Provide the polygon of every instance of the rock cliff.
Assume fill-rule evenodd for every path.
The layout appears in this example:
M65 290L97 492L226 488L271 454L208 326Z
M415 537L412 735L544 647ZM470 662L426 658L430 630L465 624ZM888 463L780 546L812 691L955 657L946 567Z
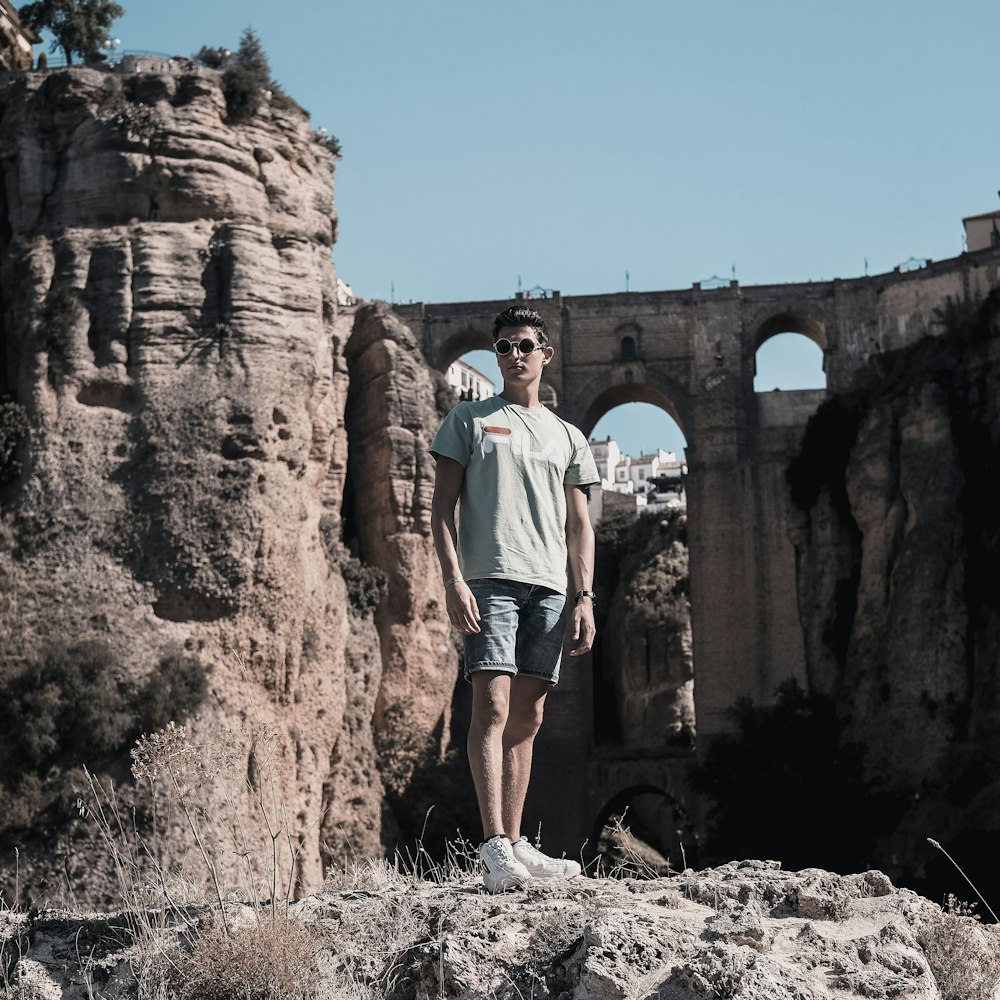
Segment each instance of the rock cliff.
M229 934L222 935L203 907L149 915L151 935L133 944L123 932L133 915L7 914L0 920L0 944L11 956L7 977L24 998L134 997L168 980L182 997L243 994L241 984L254 995L407 1000L430 997L470 1000L534 997L585 1000L656 996L669 1000L727 997L736 1000L814 1000L852 995L884 1000L993 1000L1000 978L997 930L943 911L874 871L843 877L815 869L784 873L772 862L739 862L716 869L648 881L579 879L531 886L526 892L489 897L461 873L432 882L406 876L380 865L357 870L273 919L232 904L228 908Z
M217 73L180 60L141 73L84 69L0 76L0 389L25 410L29 431L16 452L21 471L2 492L0 580L6 637L0 681L30 705L60 687L59 671L75 671L92 688L102 676L110 693L145 691L158 666L183 653L202 672L200 704L188 706L195 740L244 747L243 768L255 787L261 762L231 733L261 728L274 734L267 767L278 779L282 803L272 803L284 857L304 890L318 886L340 829L363 854L381 848L381 792L370 725L381 669L363 618L350 603L337 539L348 449L344 421L348 375L336 322L332 156L298 108L271 102L246 125L230 126ZM97 876L81 859L80 832L64 802L57 818L27 817L37 839L21 843L22 887L62 868L85 893ZM25 803L29 789L10 768L11 759L35 761L30 788L45 787L52 771L77 765L57 734L72 708L55 708L54 745L40 749L8 730L4 792ZM92 743L87 762L125 779L128 726L115 745ZM79 776L41 800L72 799ZM55 688L36 684L43 662L55 673ZM102 651L79 668L80 642ZM150 718L144 698L135 695L135 715ZM177 706L168 675L166 714ZM257 809L249 795L238 811ZM209 811L221 808L204 789Z
M874 360L848 393L825 404L808 427L801 453L788 473L797 517L792 526L810 688L834 695L848 720L847 737L864 748L867 777L903 801L898 819L878 854L897 857L908 877L933 875L919 860L928 856L922 838L931 835L946 843L984 874L994 898L1000 885L993 875L996 837L1000 834L1000 789L993 764L1000 756L998 701L1000 653L1000 505L1000 296L995 292L983 303L966 309L945 304L942 315L948 332Z

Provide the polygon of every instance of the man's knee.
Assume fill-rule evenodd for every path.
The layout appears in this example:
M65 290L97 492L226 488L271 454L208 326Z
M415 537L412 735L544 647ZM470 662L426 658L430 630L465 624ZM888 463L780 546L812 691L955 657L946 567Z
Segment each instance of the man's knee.
M520 703L512 703L509 710L506 728L506 732L520 739L534 737L537 733L542 723L544 711L544 698L535 701Z
M499 684L490 683L475 687L472 710L472 720L474 725L482 728L503 727L508 720L509 710L509 695L505 687Z

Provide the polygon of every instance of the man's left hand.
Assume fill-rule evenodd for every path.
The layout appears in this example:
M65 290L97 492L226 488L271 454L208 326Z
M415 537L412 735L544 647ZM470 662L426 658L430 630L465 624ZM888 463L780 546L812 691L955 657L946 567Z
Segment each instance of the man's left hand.
M574 646L570 652L569 656L578 656L586 654L591 650L596 633L592 601L588 598L583 598L575 604L573 611L573 636Z

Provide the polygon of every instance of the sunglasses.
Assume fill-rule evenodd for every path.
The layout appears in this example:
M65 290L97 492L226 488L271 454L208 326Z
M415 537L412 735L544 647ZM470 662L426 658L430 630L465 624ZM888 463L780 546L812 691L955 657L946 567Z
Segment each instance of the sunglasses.
M523 338L517 343L505 338L501 338L496 341L494 345L494 350L498 355L507 356L511 351L515 346L523 357L544 346L536 342L530 338Z

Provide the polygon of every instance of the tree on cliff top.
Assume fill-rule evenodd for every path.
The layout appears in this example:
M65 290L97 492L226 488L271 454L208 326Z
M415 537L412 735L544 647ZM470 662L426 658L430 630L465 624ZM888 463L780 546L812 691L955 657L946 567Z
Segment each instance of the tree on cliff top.
M264 92L274 88L269 63L260 40L254 31L248 27L243 33L238 50L227 62L223 75L223 92L226 100L228 117L231 122L238 123L249 121L259 109Z
M20 7L19 14L21 21L36 30L48 30L55 37L49 51L63 50L68 64L72 64L74 53L86 60L98 58L100 48L107 38L113 21L124 13L123 8L112 0L37 0Z

